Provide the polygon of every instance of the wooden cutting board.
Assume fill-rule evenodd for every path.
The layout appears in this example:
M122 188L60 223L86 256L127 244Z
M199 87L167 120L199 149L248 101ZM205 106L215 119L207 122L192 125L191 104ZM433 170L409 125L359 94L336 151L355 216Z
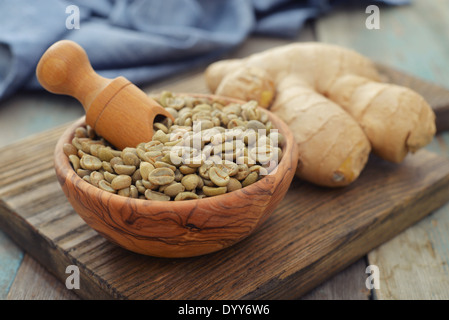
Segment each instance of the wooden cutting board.
M222 251L199 257L183 259L168 259L148 257L129 252L108 242L85 224L68 203L55 177L53 166L53 148L66 125L28 138L0 149L0 227L64 283L69 275L65 273L67 266L76 264L81 272L80 289L75 291L81 298L164 299L288 299L297 298L447 202L449 198L449 159L424 151L408 157L402 165L395 165L373 157L358 180L349 187L338 189L320 188L295 179L282 203L256 233L238 244ZM393 82L410 81L405 75Z

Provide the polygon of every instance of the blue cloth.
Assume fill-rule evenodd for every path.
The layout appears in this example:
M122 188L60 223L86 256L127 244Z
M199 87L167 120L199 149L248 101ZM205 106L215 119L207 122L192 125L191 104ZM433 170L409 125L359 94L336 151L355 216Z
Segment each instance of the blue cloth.
M121 75L138 84L155 80L197 66L204 65L220 58L228 51L241 43L252 33L286 37L294 37L308 19L315 18L321 14L330 10L339 1L323 0L139 0L0 0L0 100L22 88L34 89L41 88L35 77L35 68L43 52L53 43L62 39L70 39L80 44L86 51L95 70L104 77L113 78ZM65 12L69 5L78 5L80 16L80 29L70 29L66 28L66 20L73 22L70 18L71 12ZM389 4L405 4L407 0L377 0Z

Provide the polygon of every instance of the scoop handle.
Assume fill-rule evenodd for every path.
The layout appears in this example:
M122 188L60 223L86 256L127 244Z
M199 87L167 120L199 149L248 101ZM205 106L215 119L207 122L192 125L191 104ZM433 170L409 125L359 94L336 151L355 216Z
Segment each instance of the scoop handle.
M44 53L39 62L36 69L37 78L40 83L46 90L56 94L62 94L72 96L81 102L86 112L95 98L104 88L110 84L113 80L101 77L94 71L90 63L87 55L83 48L75 42L68 40L62 40L55 43Z

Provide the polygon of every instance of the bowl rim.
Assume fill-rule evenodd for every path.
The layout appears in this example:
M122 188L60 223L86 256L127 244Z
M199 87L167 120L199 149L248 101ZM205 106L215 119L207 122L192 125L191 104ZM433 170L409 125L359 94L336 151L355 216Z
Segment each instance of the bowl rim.
M257 189L262 190L263 181L271 175L266 175L261 179L250 185L234 191L220 195L198 199L192 199L180 201L167 201L143 199L127 197L105 191L89 183L78 176L69 161L69 159L63 151L63 147L64 143L70 143L74 136L75 129L86 124L84 115L73 122L63 133L58 140L54 152L54 165L58 178L63 176L63 182L70 181L74 179L72 184L79 188L83 193L92 195L96 193L107 196L108 201L116 203L123 203L128 202L128 205L137 206L144 204L153 204L158 207L167 205L173 208L180 208L188 204L197 207L200 203L205 205L211 202L221 202L236 196L237 193L250 194L257 193ZM294 139L293 134L286 123L273 113L259 106L258 107L268 114L270 121L281 124L281 126L275 124L275 128L279 130L285 138L285 144L282 148L283 156L277 166L275 175L281 174L289 170L288 156L296 150L296 143ZM216 100L223 100L242 104L247 102L243 100L211 94L181 93L172 93L176 96L185 96L185 95ZM297 160L297 156L294 155L291 161L292 163L290 170L296 171Z

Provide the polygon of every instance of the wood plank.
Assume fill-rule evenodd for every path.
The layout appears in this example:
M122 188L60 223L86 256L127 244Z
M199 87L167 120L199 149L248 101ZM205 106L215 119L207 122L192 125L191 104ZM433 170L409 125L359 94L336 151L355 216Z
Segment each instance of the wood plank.
M52 95L46 92L20 92L5 101L1 101L0 116L0 126L1 130L0 141L0 146L5 146L20 139L25 138L29 136L74 120L78 118L84 114L84 110L80 104L72 97Z
M44 269L45 268L28 255L25 255L23 262L23 267L20 268L7 297L8 300L75 300L80 299L73 292L68 289L58 280ZM38 274L43 276L38 277L34 276Z
M368 258L370 264L379 266L380 278L380 288L375 293L377 299L386 300L427 300L431 299L444 300L449 299L449 269L447 263L449 256L447 233L449 225L449 207L445 206L416 225L408 229L390 241L369 253Z
M368 275L365 273L366 265L366 260L362 258L338 274L328 281L325 282L311 291L301 298L303 300L366 300L370 298L370 290L366 288L365 281Z
M332 190L320 188L295 180L282 204L257 233L233 247L207 256L185 259L159 259L133 254L114 245L98 235L85 236L86 228L80 229L76 214L69 205L58 209L62 212L56 220L58 225L66 225L61 233L50 227L52 220L44 224L41 210L48 210L47 203L64 196L61 191L43 195L51 198L36 205L33 215L26 210L27 195L10 190L0 195L0 225L6 232L61 280L65 280L65 267L70 264L77 264L81 270L81 289L76 293L85 298L170 299L214 299L297 298L317 285L359 259L367 252L421 218L449 199L449 161L423 151L410 158L401 166L389 164L373 157L360 179L348 188ZM67 246L67 239L79 233L84 239ZM16 149L26 148L28 143L17 143ZM36 171L42 172L53 170L37 166ZM12 152L1 158L7 160L14 156ZM54 134L54 142L60 134Z
M396 237L368 254L369 264L377 265L380 269L380 289L374 291L377 299L439 299L444 300L449 298L449 243L447 237L449 229L449 205L446 205ZM436 137L426 149L442 155L449 155L449 145L446 141L449 137L449 133L445 133Z
M18 268L23 258L23 253L21 248L10 239L7 235L0 231L0 300L4 300L12 284Z
M4 146L25 138L36 133L62 124L80 117L84 112L81 106L72 98L59 96L52 96L43 92L21 93L1 102L0 113L0 146ZM25 267L26 271L18 272L19 267L22 263L24 259L24 254L20 248L7 236L2 232L0 232L0 299L6 298L10 288L18 288L19 283L13 281L19 273L19 279L24 272L42 272L42 268ZM21 282L25 286L22 290L32 289L31 284L34 282ZM17 157L14 161L19 161L24 154L19 150L15 150ZM3 176L0 179L3 186L10 180ZM39 150L39 144L43 142L31 140L38 144L35 149ZM22 168L19 173L26 176L26 171ZM30 258L25 258L25 266L29 264ZM3 148L4 152L9 152L9 148ZM61 105L65 109L61 113ZM51 279L46 276L41 279ZM39 288L36 288L35 292L39 292ZM9 175L18 173L10 172ZM42 282L35 282L40 285Z

